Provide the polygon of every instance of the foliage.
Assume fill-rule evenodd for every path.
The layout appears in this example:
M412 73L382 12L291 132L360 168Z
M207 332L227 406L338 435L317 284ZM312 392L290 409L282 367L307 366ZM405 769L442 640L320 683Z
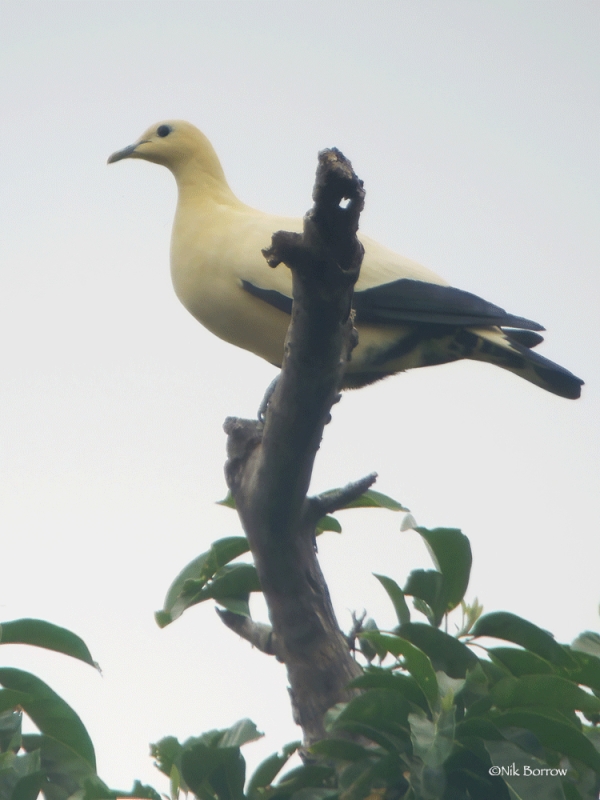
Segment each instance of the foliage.
M208 551L198 556L179 573L169 588L162 609L154 614L159 627L165 627L178 618L187 608L213 598L222 608L249 617L249 593L262 591L254 565L246 562L230 563L251 550L245 536L225 538L215 541ZM373 490L368 490L359 497L347 504L344 508L383 508L395 511L408 511L401 504L389 497ZM316 536L328 531L342 533L342 528L337 518L327 515L319 520L316 526ZM229 492L219 504L235 510L235 500Z
M46 684L35 676L25 671L11 668L0 668L0 748L0 800L36 800L41 792L45 800L112 800L123 797L147 798L151 800L161 800L157 792L136 782L131 793L110 790L97 776L94 748L86 728L74 710ZM74 633L45 621L34 619L21 619L0 624L0 644L28 644L68 655L98 669L85 643ZM22 720L25 712L38 729L39 734L22 734Z
M352 682L356 697L330 710L325 724L329 736L302 753L302 764L279 776L301 743L291 743L262 762L248 781L241 746L263 736L247 718L226 729L213 730L181 743L174 737L166 737L151 748L156 767L169 778L171 800L191 795L201 800L490 800L597 800L600 780L600 635L585 631L568 647L529 621L504 611L485 614L477 600L467 606L464 599L471 570L471 549L467 538L457 529L415 527L431 553L434 569L412 571L402 587L391 576L375 575L392 603L399 624L391 630L380 630L372 619L356 620L349 640L357 645L364 661L364 673ZM0 800L66 800L115 800L119 798L162 799L153 788L135 782L130 793L110 789L96 774L94 747L77 713L39 678L21 670L0 667ZM211 599L234 613L249 616L249 594L261 590L253 563L235 561L250 551L243 536L219 540L178 574L156 619L161 626L167 625L192 606ZM0 644L29 644L65 654L98 668L84 642L72 632L43 621L26 619L0 625ZM349 506L405 510L398 502L372 491ZM319 521L318 532L343 530L337 519L328 516ZM40 733L23 735L21 725L24 712L33 721ZM449 614L460 607L463 618L451 636ZM415 612L427 621L412 619Z
M244 789L245 765L234 729L257 730L247 720L231 729L209 733L181 744L169 737L153 747L158 767L170 777L173 800L183 791L191 791L201 800L363 800L397 800L508 800L512 798L578 800L597 800L600 782L600 636L587 632L570 646L559 644L552 635L518 616L505 612L485 613L477 600L468 606L464 600L472 567L469 539L457 529L415 527L431 553L434 569L412 571L403 588L391 577L376 575L392 602L399 624L392 630L380 631L372 620L362 621L353 632L365 661L364 673L351 684L358 692L350 702L330 710L327 721L328 738L313 745L301 765L277 780L277 776L299 744L293 743L261 764ZM156 615L160 625L169 623L191 606L210 598L232 611L249 616L248 593L261 590L251 564L231 561L249 550L243 536L216 541L209 551L187 566L170 587L163 610ZM353 506L405 509L398 503L377 493L377 502L355 500ZM460 607L463 617L453 636L448 631L449 613ZM329 518L322 530L342 531L338 521ZM426 622L411 619L415 611L423 615ZM234 507L230 497L222 504ZM412 599L413 613L406 599Z

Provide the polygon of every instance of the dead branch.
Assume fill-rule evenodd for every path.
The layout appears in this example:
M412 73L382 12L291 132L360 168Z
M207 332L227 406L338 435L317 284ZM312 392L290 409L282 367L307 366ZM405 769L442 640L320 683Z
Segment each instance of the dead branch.
M323 713L331 706L350 697L346 684L361 672L336 621L325 580L320 569L314 547L315 525L319 517L351 500L372 484L376 476L369 476L335 495L306 498L314 462L332 406L337 400L345 368L357 340L351 317L352 291L359 274L364 249L356 237L358 219L364 204L364 191L348 160L336 149L320 152L312 209L305 217L303 234L277 231L264 255L272 268L283 263L292 270L294 301L281 375L268 404L265 423L228 417L224 425L228 438L226 477L251 548L268 608L279 658L286 663L295 721L303 728L305 746L324 736ZM257 631L246 630L248 640Z

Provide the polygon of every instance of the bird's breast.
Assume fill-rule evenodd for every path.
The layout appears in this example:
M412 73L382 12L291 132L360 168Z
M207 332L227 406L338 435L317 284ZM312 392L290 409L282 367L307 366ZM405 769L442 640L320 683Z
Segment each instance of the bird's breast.
M186 202L178 204L171 244L171 273L176 294L188 311L205 327L221 339L252 352L275 365L281 366L285 338L290 319L288 314L243 289L243 282L290 297L292 292L290 271L283 265L270 269L260 251L270 245L273 232L280 230L301 230L302 220L273 217L242 205L235 207L213 203L209 206L191 203L188 197ZM414 348L399 344L410 335L410 326L398 325L374 326L366 325L359 328L359 343L348 366L348 372L371 371L385 373L413 366ZM364 289L404 277L436 283L443 281L425 268L392 252L366 237L362 237L365 247L365 257L358 289ZM390 357L394 362L391 371L387 362Z
M270 244L270 233L262 233L254 226L245 224L244 215L237 215L232 221L228 213L205 215L197 213L190 218L185 213L176 216L171 245L171 275L176 294L188 311L205 327L221 339L252 352L273 364L280 365L283 354L283 345L289 321L289 316L247 293L242 286L242 280L263 281L272 276L260 249ZM291 287L288 269L282 268L279 280L288 279L281 288L288 291Z

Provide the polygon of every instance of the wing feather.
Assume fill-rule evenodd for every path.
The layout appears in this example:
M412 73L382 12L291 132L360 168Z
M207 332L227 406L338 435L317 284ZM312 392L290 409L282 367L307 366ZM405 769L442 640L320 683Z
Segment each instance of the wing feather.
M509 314L503 309L471 293L451 287L409 279L401 279L354 293L353 306L356 311L356 324L395 325L410 323L424 323L466 327L497 326L536 331L544 330L543 326L533 321ZM241 284L245 291L286 313L291 315L292 299L278 291L263 289L244 279Z
M413 322L467 327L476 326L504 326L536 331L545 330L542 326L536 322L509 314L503 309L482 299L471 293L452 287L408 279L401 279L361 291L355 292L353 303L356 313L357 323L388 325L400 324Z

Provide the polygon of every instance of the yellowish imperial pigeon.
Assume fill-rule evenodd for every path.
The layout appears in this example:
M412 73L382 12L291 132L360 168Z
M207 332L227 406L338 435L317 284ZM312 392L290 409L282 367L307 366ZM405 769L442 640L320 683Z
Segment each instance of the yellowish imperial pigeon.
M292 303L292 283L289 269L269 269L261 252L270 245L275 230L302 231L302 219L266 214L243 203L231 191L214 149L204 134L188 122L173 119L152 125L136 142L109 156L109 164L128 158L141 159L163 165L173 173L178 187L178 200L171 241L171 270L175 292L185 307L205 327L225 341L245 349L280 367ZM359 341L345 372L344 388L357 388L409 369L446 363L466 358L491 363L525 379L550 392L566 398L579 398L582 380L531 349L542 341L540 324L512 314L468 292L450 286L434 272L360 234L365 254L353 301Z

